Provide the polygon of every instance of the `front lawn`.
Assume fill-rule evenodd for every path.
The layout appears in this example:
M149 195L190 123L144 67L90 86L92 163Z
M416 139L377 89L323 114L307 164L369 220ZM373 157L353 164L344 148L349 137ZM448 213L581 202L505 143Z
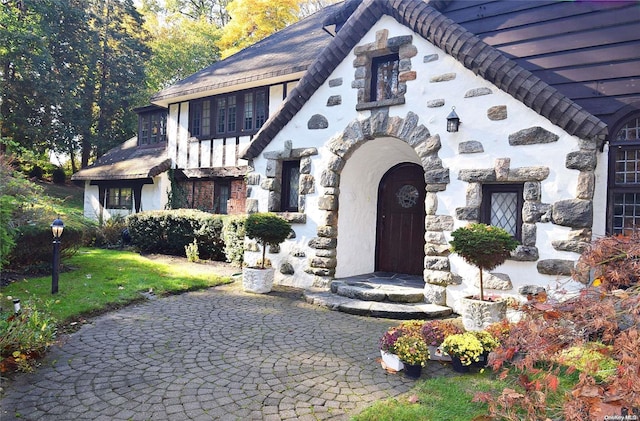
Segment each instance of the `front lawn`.
M82 317L125 305L142 298L143 292L159 295L171 294L211 287L230 282L229 278L201 271L190 273L179 267L151 260L134 252L87 248L83 248L73 257L63 261L64 270L59 274L59 293L51 295L51 276L47 276L20 280L1 288L2 296L0 307L6 310L14 306L6 297L19 298L24 306L33 303L39 308L44 308L63 325L70 323Z

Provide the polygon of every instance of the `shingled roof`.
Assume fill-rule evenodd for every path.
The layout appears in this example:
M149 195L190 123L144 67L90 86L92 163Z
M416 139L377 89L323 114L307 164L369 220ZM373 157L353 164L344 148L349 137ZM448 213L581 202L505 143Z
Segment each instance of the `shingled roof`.
M341 7L340 3L325 8L300 21L293 24L221 61L215 63L200 71L153 95L150 102L165 106L171 103L195 96L206 96L208 92L229 89L240 84L255 83L274 78L285 77L290 74L292 79L297 79L301 73L305 71L331 40L331 36L323 30L323 21Z
M72 177L72 180L97 180L101 181L112 180L122 180L143 179L156 176L170 169L171 164L171 160L166 157L166 151L163 145L157 147L145 148L137 148L137 138L133 137L121 145L112 149L104 155L92 165L75 173Z
M494 84L569 133L581 138L602 140L607 133L607 125L551 86L441 13L429 4L421 0L363 0L342 26L331 42L318 57L275 114L271 116L247 148L243 157L249 159L257 156L304 105L372 26L385 14L391 16L455 58L467 68ZM344 6L352 9L354 2L348 1ZM436 2L437 7L442 7L444 2ZM341 16L334 12L333 16Z

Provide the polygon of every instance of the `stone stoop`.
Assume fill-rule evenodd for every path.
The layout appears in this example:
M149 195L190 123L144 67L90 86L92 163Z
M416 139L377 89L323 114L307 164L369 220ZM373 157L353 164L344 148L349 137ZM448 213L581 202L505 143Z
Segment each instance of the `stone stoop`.
M305 299L308 303L351 314L372 317L407 320L412 319L426 319L447 317L452 313L452 309L448 307L427 303L423 294L424 282L419 276L385 273L376 272L369 274L335 280L330 284L330 290L308 290L304 292Z

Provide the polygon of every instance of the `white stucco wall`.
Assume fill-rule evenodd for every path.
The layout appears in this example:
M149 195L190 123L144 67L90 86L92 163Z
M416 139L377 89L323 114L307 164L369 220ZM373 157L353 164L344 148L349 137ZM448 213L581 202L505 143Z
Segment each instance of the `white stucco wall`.
M437 193L437 215L456 215L456 208L465 207L468 183L458 180L459 171L466 169L492 169L497 159L510 158L510 168L541 166L550 168L549 176L542 182L541 202L551 204L559 200L575 198L579 172L565 167L567 153L579 150L579 139L570 135L512 97L467 69L451 57L390 17L385 16L367 33L360 44L375 42L377 30L389 29L389 37L411 35L418 54L411 59L411 69L417 73L417 80L408 81L404 104L389 107L389 116L405 118L410 111L418 115L419 123L427 127L431 135L439 135L442 146L438 154L444 168L449 168L450 181L444 192ZM353 50L303 107L267 147L263 153L283 150L285 141L291 141L293 148L317 147L319 154L312 157L312 173L316 181L316 192L307 196L306 207L307 223L295 225L296 239L287 241L280 254L269 256L277 268L280 261L290 259L289 250L304 251L308 260L316 252L307 245L310 238L316 237L315 227L323 224L324 212L317 208L318 197L324 193L319 181L331 155L327 148L327 142L344 131L351 121L369 118L371 112L356 112L357 91L350 86L354 78ZM349 157L341 174L340 188L336 277L372 272L375 258L375 220L378 184L383 174L392 166L401 162L420 162L415 152L403 141L380 138L366 142ZM553 288L568 279L538 274L535 262L509 261L494 271L508 274L515 286L511 292L516 294L519 286L533 284ZM555 250L551 245L551 240L566 239L570 228L546 222L536 224L539 259L577 259L577 254ZM606 155L599 155L594 205L594 234L604 233L606 193ZM458 297L477 292L473 283L478 271L455 256L451 256L451 270L464 278L463 285L448 287L449 304L454 306ZM520 130L538 126L559 136L557 142L513 147L509 145L508 136ZM296 275L275 280L299 286L308 286L314 277L296 269ZM458 154L458 146L462 141L481 141L484 153ZM446 118L453 106L462 122L459 133L446 132ZM314 114L322 114L329 122L329 128L322 130L308 130L307 123ZM254 185L250 197L259 200L259 211L267 211L268 192ZM487 115L487 109L506 105L508 118L493 122ZM255 171L264 179L266 160L261 156L254 159ZM466 98L467 91L478 88L489 88L492 94ZM431 78L454 72L455 79L444 82L431 83ZM327 107L327 98L336 95L342 96L340 105ZM428 108L427 102L439 99L444 100L444 107ZM328 80L343 79L341 86L329 87ZM454 220L455 228L466 225L468 221ZM297 267L304 269L308 261L299 260ZM437 60L427 61L423 57L437 55ZM254 257L254 253L247 253L248 262ZM450 240L450 232L444 234Z
M141 202L140 211L160 210L164 209L168 199L167 192L170 187L170 183L166 172L153 178L153 184L147 184L143 186L141 194ZM95 185L91 185L89 181L86 181L84 191L84 217L98 221L100 217L99 187ZM103 209L102 214L103 222L117 215L126 216L135 213L135 202L131 209Z

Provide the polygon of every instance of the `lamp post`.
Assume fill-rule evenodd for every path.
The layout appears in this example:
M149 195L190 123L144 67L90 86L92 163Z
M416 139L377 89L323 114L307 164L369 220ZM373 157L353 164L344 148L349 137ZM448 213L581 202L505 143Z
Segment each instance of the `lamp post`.
M53 255L52 278L52 294L56 294L58 291L59 267L60 255L60 238L62 234L64 228L64 224L62 220L58 218L56 218L51 225L52 232L53 236Z

